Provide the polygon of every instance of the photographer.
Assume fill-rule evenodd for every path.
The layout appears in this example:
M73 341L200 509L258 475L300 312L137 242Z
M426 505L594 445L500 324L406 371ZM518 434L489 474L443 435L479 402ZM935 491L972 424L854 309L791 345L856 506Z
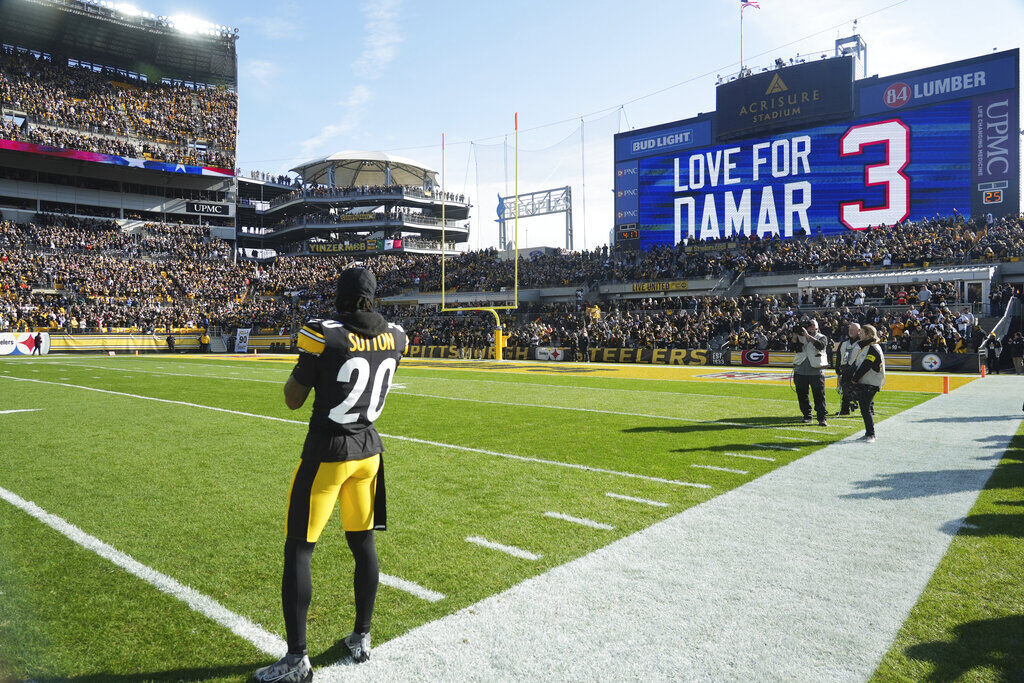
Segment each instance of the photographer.
M794 370L793 379L804 424L811 424L811 407L808 397L808 389L813 394L815 410L819 426L827 426L826 418L827 412L825 397L824 368L828 366L827 355L828 339L819 331L817 319L798 323L790 339L800 346L794 357Z
M871 325L864 325L860 331L857 351L853 361L854 368L852 379L860 406L860 410L865 426L865 435L859 439L869 443L876 442L873 417L873 398L885 383L885 366L884 359L875 328Z
M854 370L853 362L859 349L858 341L861 328L860 324L852 321L848 328L848 337L840 344L836 361L836 366L842 397L841 409L838 415L843 416L849 415L858 405L853 387L852 375Z

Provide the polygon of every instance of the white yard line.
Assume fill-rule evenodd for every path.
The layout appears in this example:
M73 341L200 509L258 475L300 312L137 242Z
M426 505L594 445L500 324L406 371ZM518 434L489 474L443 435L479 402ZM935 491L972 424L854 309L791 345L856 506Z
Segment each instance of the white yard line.
M808 437L790 437L782 435L775 437L779 439L804 442L809 441L821 442L819 439L812 439Z
M630 501L656 507L669 507L669 503L642 498L625 495L612 492L608 492L604 494L608 497L620 500Z
M280 637L265 630L260 626L229 610L213 599L143 564L60 517L47 512L31 501L27 501L11 491L0 487L0 497L12 505L53 529L84 548L93 552L164 593L184 602L191 609L209 618L249 642L260 651L273 657L283 656L287 651L287 644Z
M736 453L732 452L724 452L723 455L742 458L752 459L764 461L775 462L775 459L770 457L754 455Z
M382 437L390 438L452 449L486 454L509 459L555 466L591 472L638 479L679 486L703 489L711 489L711 485L667 479L651 476L605 469L572 463L536 458L449 444L416 438L381 433Z
M272 380L244 377L233 377L172 372L163 372L159 371L129 368L118 368L81 364L69 364L65 367L71 367L86 368L109 371L139 373L168 376L200 378L205 379L232 380L283 385L283 380Z
M948 523L965 517L1021 422L1018 385L997 376L936 398L880 423L878 444L840 441L650 527L379 646L368 663L344 669L345 680L636 680L866 680L872 676L949 546ZM318 680L341 680L340 669L328 667L317 672Z
M680 486L704 489L710 489L711 485L667 479L652 476L606 469L571 463L499 452L404 436L380 433L381 437L435 446L448 449L485 454L513 460L560 467ZM16 377L2 377L14 381L68 387L112 395L177 405L297 425L308 425L306 421L295 420L187 402L97 388L60 382Z
M380 583L393 588L404 591L424 600L434 603L444 599L445 595L439 592L426 588L415 583L401 578L382 573L379 573L379 579Z
M13 409L9 410L4 410L0 411L0 415L30 412L35 412L43 410L41 409Z
M750 473L748 471L729 468L708 465L696 464L691 464L692 467L705 469L738 474L745 475Z
M468 542L493 550L499 551L518 558L534 561L539 560L542 556L520 548L491 541L478 536L471 536L464 539Z
M571 516L563 513L549 511L544 513L545 517L561 520L595 529L606 530L614 530L614 526L592 520L585 518Z
M758 443L751 444L756 447L778 450L795 451L799 451L799 448L768 444Z

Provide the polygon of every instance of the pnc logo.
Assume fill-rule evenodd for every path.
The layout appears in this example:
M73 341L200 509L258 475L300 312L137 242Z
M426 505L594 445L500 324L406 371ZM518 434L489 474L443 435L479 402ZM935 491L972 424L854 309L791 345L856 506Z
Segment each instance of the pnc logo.
M897 108L905 105L911 100L911 89L906 83L898 82L888 86L883 95L883 100L886 105L891 108Z
M781 78L779 74L775 74L772 79L766 91L766 94L773 94L783 92L788 90L788 87Z

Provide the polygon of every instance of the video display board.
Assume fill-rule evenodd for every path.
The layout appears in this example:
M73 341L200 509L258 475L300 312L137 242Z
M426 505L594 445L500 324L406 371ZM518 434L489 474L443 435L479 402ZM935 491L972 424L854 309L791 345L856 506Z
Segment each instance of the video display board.
M721 239L735 235L789 238L800 233L834 234L958 211L967 217L991 212L998 217L1020 211L1018 55L1017 50L917 72L858 82L855 93L856 115L795 131L728 141L719 138L712 115L616 136L615 195L615 225L636 227L642 248L674 244L682 239Z

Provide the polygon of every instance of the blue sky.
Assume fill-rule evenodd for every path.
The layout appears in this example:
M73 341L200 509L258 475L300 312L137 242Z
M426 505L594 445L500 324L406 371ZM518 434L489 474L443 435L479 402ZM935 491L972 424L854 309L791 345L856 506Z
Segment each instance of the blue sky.
M621 127L643 127L713 110L715 74L736 71L739 53L738 0L540 2L532 0L511 3L389 0L371 2L138 0L139 8L159 14L184 13L239 28L240 167L281 172L302 160L346 149L384 149L440 167L440 133L454 142L500 137L512 129L512 112L519 111L522 129L569 119L564 123L521 134L520 147L535 149L578 134L579 116L605 110L612 115L593 119L582 162L578 142L535 160L586 171L589 246L606 241L610 220L610 135ZM761 10L745 9L744 53L749 66L767 65L776 58L832 50L836 36L853 33L852 18L860 17L857 28L868 44L868 73L885 75L1023 45L1024 1L988 0L978 4L956 0L760 0ZM470 174L470 145L452 144L446 159L451 184L459 190ZM481 195L488 196L504 170L485 154ZM559 231L536 228L536 243L559 244ZM478 235L482 246L493 240L491 225ZM483 200L482 213L493 214L492 200ZM523 183L553 181L560 178L523 178ZM659 94L633 100L680 83Z

